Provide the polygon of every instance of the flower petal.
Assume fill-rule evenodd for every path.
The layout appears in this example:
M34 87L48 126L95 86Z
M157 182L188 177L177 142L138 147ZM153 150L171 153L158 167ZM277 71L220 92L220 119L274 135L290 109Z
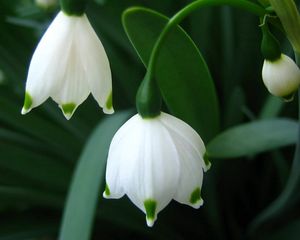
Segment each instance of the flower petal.
M81 48L78 49L81 51L82 63L85 70L89 87L94 97L98 103L103 109L104 113L110 114L114 112L112 104L112 82L111 71L109 63L108 58L101 42L97 36L89 21L84 14L82 23L82 33L78 36L80 43Z
M201 196L201 190L203 178L203 160L201 155L194 148L189 142L185 141L185 139L178 137L177 133L173 132L172 135L176 145L179 154L180 162L180 178L176 194L175 193L174 199L180 203L189 205L195 208L199 208L203 203Z
M199 156L202 156L202 161L201 161L204 171L206 171L210 168L210 164L211 165L209 161L204 161L203 157L206 151L205 145L204 144L200 136L199 135L193 128L183 121L169 114L163 112L162 111L160 120L171 132L176 133L178 137L174 137L176 138L180 137L190 144L194 150L198 153Z
M66 44L71 37L69 33L71 23L66 15L60 12L55 18L41 39L33 55L31 60L26 85L27 104L24 105L22 112L24 114L45 101L55 89L57 83L62 80L63 74L61 67L61 62L67 62L67 57L63 52L69 48L68 44ZM29 106L28 102L28 95L31 99ZM26 97L25 102L26 104Z
M121 198L124 194L124 185L120 178L121 174L121 171L124 171L122 167L124 166L127 167L122 163L125 163L123 158L124 154L131 154L127 152L127 143L129 143L128 138L131 134L135 127L137 118L134 116L129 120L118 130L114 136L110 145L108 156L106 171L106 191L102 194L106 198Z
M131 144L127 148L127 150L130 155L125 156L126 162L127 174L122 175L122 181L126 182L125 191L132 202L147 214L146 218L148 225L152 225L156 218L157 213L163 209L171 200L175 194L179 179L179 161L177 152L174 144L167 130L159 121L159 117L147 120L140 117L140 122L136 126L136 131L141 133L135 145ZM155 208L151 204L152 212L149 209L147 202L155 202ZM131 137L128 141L135 141Z
M86 17L87 16L83 15L79 17L70 17L74 22L73 31L69 33L72 37L68 44L70 46L68 51L65 50L65 54L67 55L67 61L61 63L64 70L63 80L58 86L58 90L52 93L52 98L57 102L58 102L64 113L67 118L70 118L77 107L79 105L88 97L90 91L87 79L86 78L87 74L87 70L83 64L85 56L91 53L86 51L84 56L82 53L86 50L86 46L84 46L80 40L80 36L85 34L85 27ZM71 105L76 106L70 111L64 111L64 105Z

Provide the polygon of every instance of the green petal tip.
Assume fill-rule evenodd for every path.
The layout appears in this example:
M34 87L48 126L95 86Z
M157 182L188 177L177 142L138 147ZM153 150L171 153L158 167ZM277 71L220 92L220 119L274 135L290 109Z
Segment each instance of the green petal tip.
M209 170L211 166L211 161L210 163L209 158L207 152L206 152L203 157L204 162L206 167L205 171Z
M24 114L28 113L31 109L33 102L31 95L27 92L25 92L25 96L24 103L21 113Z
M105 106L103 110L105 114L110 114L114 113L114 111L112 101L112 93L111 91L106 101Z
M108 185L106 183L105 188L104 195L102 196L106 197L109 197L110 195L110 190Z
M76 104L72 103L66 103L68 104L63 104L59 107L62 109L63 113L67 120L69 120L72 116L76 108Z
M157 202L154 200L152 199L148 199L144 201L144 205L146 213L146 218L147 224L150 228L151 227L153 226L156 219L156 212Z
M190 196L190 200L189 200L192 205L196 208L200 207L203 203L203 201L201 197L201 190L198 186L191 194Z

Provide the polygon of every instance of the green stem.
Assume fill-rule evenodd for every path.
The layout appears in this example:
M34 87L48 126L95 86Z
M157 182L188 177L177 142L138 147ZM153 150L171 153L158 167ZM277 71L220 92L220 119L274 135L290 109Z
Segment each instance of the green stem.
M288 194L293 195L298 188L300 184L300 171L299 173L300 165L300 88L299 86L298 93L298 139L295 152L292 166L289 180L288 181L288 186L289 184L296 187L288 192L290 193ZM300 54L296 52L295 51L295 56L297 65L300 67Z
M261 47L261 51L264 58L270 61L275 61L279 59L280 59L281 55L280 43L279 42L276 38L270 31L268 26L266 22L263 22L262 18L261 20L261 26L263 38L262 37Z
M280 199L280 200L284 199L282 206L286 206L291 199L294 198L294 201L299 200L300 196L300 195L297 195L298 191L299 191L300 181L300 171L299 173L300 165L300 87L298 90L298 140L296 144L296 147L294 155L293 163L292 163L290 175L285 188L278 199ZM296 53L295 52L296 62L299 67L300 65L300 55ZM294 204L290 202L290 206L291 208Z
M288 180L285 187L281 193L263 212L259 214L249 226L248 233L251 235L259 233L259 228L270 219L277 219L289 210L296 206L295 205L299 203L300 197L299 191L300 183L300 171L299 173L300 165L300 87L298 90L298 121L299 128L298 126L298 140L296 146L295 153ZM300 54L295 53L296 61L298 66L300 66Z
M157 61L158 54L163 42L167 35L173 27L178 25L182 20L196 10L202 7L207 6L215 6L226 5L243 9L252 13L260 17L262 17L266 14L266 10L258 5L252 2L245 0L199 0L193 2L182 9L172 17L162 31L155 44L152 51L149 62L148 67L148 75L150 79L154 79L154 75L155 65Z
M70 16L82 16L84 13L88 0L60 0L60 4L62 11L66 14Z
M156 83L154 74L155 70L155 65L157 62L158 55L163 42L170 31L182 21L186 17L193 12L198 9L205 6L215 6L226 5L243 9L248 11L260 17L262 17L266 14L266 10L258 5L247 0L199 0L193 2L182 9L177 13L169 20L159 36L154 46L150 57L146 76L139 88L136 98L136 104L138 112L143 118L151 118L155 117L160 114L161 104L161 95L158 87Z

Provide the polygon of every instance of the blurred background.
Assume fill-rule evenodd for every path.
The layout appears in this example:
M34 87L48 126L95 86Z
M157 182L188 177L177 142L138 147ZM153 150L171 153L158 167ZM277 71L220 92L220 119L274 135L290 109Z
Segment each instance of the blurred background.
M82 156L83 149L97 125L102 123L106 118L92 97L83 103L69 121L65 120L57 105L51 99L25 116L19 114L22 108L26 77L31 57L40 38L59 10L58 3L46 8L37 4L32 0L20 0L10 1L0 0L0 209L0 240L50 240L58 238L66 198L71 185L75 168ZM299 199L295 198L289 208L273 215L265 221L257 220L262 212L277 198L286 186L293 158L294 146L292 145L274 151L233 159L211 159L213 166L205 176L202 195L206 204L200 209L196 210L173 201L161 212L154 227L149 229L145 223L144 214L139 210L125 197L120 200L103 200L102 195L104 188L104 167L100 169L101 177L95 222L92 226L91 239L271 239L300 239L300 210ZM278 99L270 96L263 85L261 78L261 71L263 59L260 53L260 44L261 36L258 18L245 12L227 7L201 9L183 22L182 26L198 46L208 64L216 86L219 99L221 115L221 129L225 130L235 125L256 120L278 117L297 119L297 100L287 104ZM92 25L103 43L110 61L113 75L114 107L116 111L127 111L128 116L134 113L134 103L136 90L145 73L145 69L125 34L121 22L121 14L128 7L137 5L150 8L169 17L191 1L187 0L95 0L88 3L87 14ZM282 42L282 49L284 53L292 55L291 47L281 33L275 29L275 33ZM90 189L82 183L82 188Z

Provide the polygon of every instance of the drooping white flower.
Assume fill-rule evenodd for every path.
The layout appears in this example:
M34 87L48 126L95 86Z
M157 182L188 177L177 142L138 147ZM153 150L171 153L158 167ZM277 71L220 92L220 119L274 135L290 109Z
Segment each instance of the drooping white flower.
M113 113L112 100L112 86L110 65L104 49L100 41L85 14L78 16L68 16L61 10L53 21L40 41L32 57L27 78L25 100L22 112L23 115L42 103L49 97L58 103L66 118L69 119L77 108L88 96L91 92L99 105L103 108L104 113Z
M203 176L203 170L207 171L211 164L203 159L206 150L203 142L198 134L187 124L181 120L168 114L162 112L159 116L153 118L143 119L138 113L134 116L123 125L114 136L110 146L107 163L106 176L106 188L103 194L104 198L121 198L125 193L132 202L146 214L146 219L148 227L153 225L158 213L173 199L181 203L189 205L195 208L199 208L203 203L201 196L201 191Z
M283 54L281 54L280 58L274 61L266 60L264 62L262 72L262 78L265 85L270 93L276 96L285 98L290 97L290 95L294 93L298 88L300 84L300 71L298 67L294 61L289 57Z

